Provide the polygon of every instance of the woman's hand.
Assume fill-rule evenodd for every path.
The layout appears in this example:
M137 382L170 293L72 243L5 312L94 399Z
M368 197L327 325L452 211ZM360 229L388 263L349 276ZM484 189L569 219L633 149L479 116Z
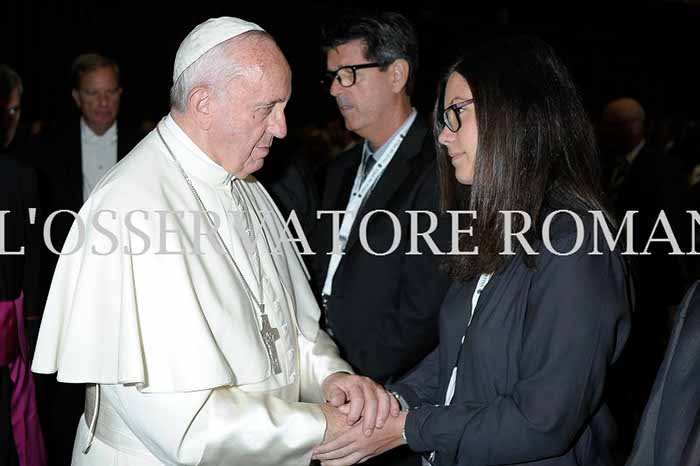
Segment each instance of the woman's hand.
M398 417L390 416L384 426L380 429L375 429L372 437L365 437L362 424L358 422L353 428L334 439L315 448L313 459L320 460L323 466L344 466L359 463L406 443L402 435L405 424L407 413L402 411Z

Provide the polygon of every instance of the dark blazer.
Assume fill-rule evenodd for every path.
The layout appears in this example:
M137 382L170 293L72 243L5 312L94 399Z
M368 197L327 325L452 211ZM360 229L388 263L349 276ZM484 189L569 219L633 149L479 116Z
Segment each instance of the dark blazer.
M69 210L77 213L84 203L83 194L82 163L80 120L76 119L69 126L48 132L30 152L31 160L38 174L39 190L42 207L41 217L44 221L51 213L60 210ZM52 223L51 236L53 246L60 251L75 218L67 214L60 214L55 217ZM140 140L140 133L117 123L118 140L117 161L121 160ZM42 282L45 293L47 292L58 257L47 250L43 257L46 261L42 271Z
M668 349L659 371L639 428L632 453L628 461L627 466L697 466L700 462L700 282L696 282L688 292L679 308Z
M83 195L82 161L80 121L78 118L68 126L50 132L42 138L40 150L33 151L33 162L39 172L42 191L42 198L46 198L49 206L62 209L67 209L77 212L84 202ZM140 133L117 122L117 161L121 160L141 140Z
M671 249L669 243L651 242L648 249L649 255L627 256L635 284L635 308L632 330L625 352L614 377L622 382L611 386L611 404L616 410L620 422L621 452L628 452L634 440L634 434L655 380L657 370L661 363L665 353L672 323L667 310L675 308L681 301L685 292L692 283L684 272L684 264L689 264L689 256L670 255ZM697 206L686 204L686 175L676 159L646 143L629 168L623 182L616 193L616 212L620 219L629 211L638 211L634 216L633 243L636 253L644 251L661 211L665 213L673 233L683 253L690 250L690 217L685 210L696 210ZM655 232L656 239L665 236L660 226Z
M439 308L448 286L447 277L438 271L436 257L429 253L422 240L418 244L423 255L406 255L409 249L409 210L429 210L437 213L436 159L434 145L427 128L419 117L414 122L401 145L360 211L348 239L346 251L334 276L333 293L328 305L327 316L342 356L360 373L381 382L396 378L412 367L437 345L437 324ZM362 143L341 154L327 166L322 181L321 210L345 210L361 158ZM378 209L388 210L398 217L401 227L400 246L393 252L384 256L375 256L365 250L359 240L359 224L364 214ZM318 222L311 239L311 246L315 253L310 263L313 284L319 294L323 288L332 248L332 227L330 215L324 215ZM386 214L375 214L367 225L367 240L373 251L382 252L390 249L394 236L394 227ZM427 231L427 215L420 216L420 231Z
M493 275L480 296L471 324L467 329L471 301L478 277L465 283L454 282L443 303L440 319L440 346L403 379L391 387L401 394L413 408L408 412L405 435L412 450L423 452L437 451L438 464L464 466L519 464L570 466L611 464L609 451L614 435L614 423L602 398L608 366L620 355L629 331L629 296L627 271L621 253L602 247L603 255L588 255L593 249L591 222L587 222L582 247L571 256L556 256L541 245L532 245L539 252L533 268L528 268L521 256L514 256L501 271ZM572 224L557 217L550 230L554 248L561 252L570 251L575 244L576 232ZM452 370L458 364L456 390L450 406L443 406Z
M687 203L687 175L679 160L646 144L640 151L615 195L616 216L621 220L628 211L639 211L634 216L634 250L639 253L645 249L660 212L664 211L675 236L683 252L690 250L690 230L687 226L691 217L685 211L698 208ZM637 292L640 299L639 305L646 307L649 302L660 308L666 305L677 306L691 282L687 282L679 265L682 259L678 256L668 255L672 251L668 243L653 242L649 246L650 255L633 256L633 262L638 278ZM655 286L665 289L664 293L654 293ZM656 238L663 236L660 227L655 234Z

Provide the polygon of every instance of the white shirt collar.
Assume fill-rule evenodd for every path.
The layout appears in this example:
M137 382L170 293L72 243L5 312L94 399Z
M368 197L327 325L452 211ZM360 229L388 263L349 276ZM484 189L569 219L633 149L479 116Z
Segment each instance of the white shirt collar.
M85 120L81 116L80 123L81 131L81 135L84 141L91 143L109 143L113 142L117 140L117 125L116 120L112 125L105 133L101 135L97 135L88 125Z
M192 140L179 126L169 113L162 121L160 125L164 126L177 140L178 145L174 147L169 144L183 168L189 176L194 176L214 186L229 185L234 176L226 171L226 170L215 162L200 148ZM162 135L169 142L166 134Z

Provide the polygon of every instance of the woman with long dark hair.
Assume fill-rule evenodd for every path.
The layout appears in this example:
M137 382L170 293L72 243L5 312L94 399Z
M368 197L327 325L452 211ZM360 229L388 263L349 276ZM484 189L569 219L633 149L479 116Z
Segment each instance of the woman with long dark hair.
M443 263L453 282L441 309L440 346L393 388L408 409L369 438L359 436L356 428L318 449L317 458L329 465L351 464L404 443L442 465L536 464L541 465L608 465L615 426L603 398L607 369L621 352L629 331L628 276L622 254L604 240L604 232L617 229L604 207L602 189L598 185L594 136L571 78L550 46L537 39L523 37L493 42L462 56L449 70L441 84L435 115L443 210L462 210L459 236Z

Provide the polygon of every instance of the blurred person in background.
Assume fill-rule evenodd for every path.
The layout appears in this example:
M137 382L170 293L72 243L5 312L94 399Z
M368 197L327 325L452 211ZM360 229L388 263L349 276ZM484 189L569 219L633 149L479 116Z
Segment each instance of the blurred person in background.
M40 228L32 223L33 216L29 210L38 208L38 199L36 175L32 169L9 154L20 118L23 87L19 75L8 66L0 63L0 342L0 466L45 466L46 455L38 413L34 378L29 369L33 347L29 337L32 327L38 323L38 289L40 242Z

